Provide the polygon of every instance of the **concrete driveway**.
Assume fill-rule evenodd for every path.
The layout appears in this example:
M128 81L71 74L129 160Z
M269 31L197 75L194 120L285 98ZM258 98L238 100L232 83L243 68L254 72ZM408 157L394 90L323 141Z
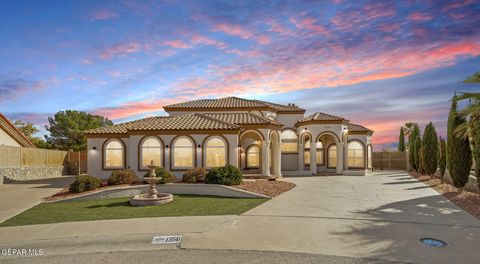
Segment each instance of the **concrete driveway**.
M8 184L0 184L0 223L32 207L40 202L43 198L51 195L59 191L68 186L74 180L74 176L63 176L59 177L37 180L27 181Z
M296 188L217 227L206 232L185 235L181 247L203 249L210 248L221 249L274 250L378 259L415 263L456 263L461 259L461 263L479 263L478 245L480 240L480 221L453 204L434 190L403 172L380 172L365 176L328 176L293 178L284 179L298 184ZM432 237L448 242L448 246L444 248L431 248L420 243L419 238Z

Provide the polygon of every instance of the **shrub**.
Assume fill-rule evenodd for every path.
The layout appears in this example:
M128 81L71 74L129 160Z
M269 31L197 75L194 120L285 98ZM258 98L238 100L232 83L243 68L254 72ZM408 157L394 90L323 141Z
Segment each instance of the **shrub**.
M479 178L480 180L480 114L473 114L470 118L469 124L471 133L471 139L470 139L472 146L472 152L475 162L475 172L478 180ZM480 185L480 181L478 181L479 187Z
M70 192L78 193L86 191L93 190L99 187L101 183L101 180L95 177L87 175L81 175L75 177L75 182L71 183L69 188Z
M79 174L78 163L79 162L75 161L68 160L66 166L67 164L67 173L70 175L77 175Z
M119 170L113 171L107 181L109 186L110 185L133 184L134 183L138 180L137 176L133 171L129 169L124 169L126 170Z
M212 184L233 185L237 185L241 183L242 181L243 176L240 170L236 167L230 164L229 164L222 167L217 167L210 169L206 175L205 180L206 184Z
M439 157L439 161L440 177L444 178L442 177L445 175L446 165L446 145L445 140L440 137L440 142Z
M205 180L205 177L207 173L206 169L202 168L194 168L189 170L183 174L183 181L189 183L201 182Z
M404 130L402 126L400 129L399 142L398 147L398 151L405 151L405 141Z
M414 143L414 150L413 148L414 154L414 158L415 170L418 172L420 172L421 162L420 164L421 158L420 160L421 141L421 137L419 136L415 138Z
M170 172L170 171L163 167L155 166L155 171L156 177L162 177L162 179L157 183L163 184L168 183L175 182L176 179L173 173ZM143 176L145 177L149 177L150 173L150 171L149 171Z
M435 128L431 122L425 127L422 143L422 156L423 168L428 175L433 175L437 171L438 161L438 139L437 134Z
M462 187L468 182L468 178L470 173L470 169L472 165L472 156L468 139L457 137L454 133L455 129L460 125L461 125L467 121L460 116L457 111L457 104L455 100L452 100L452 103L448 119L447 138L447 166L454 185L456 187Z
M420 134L418 124L414 123L413 126L412 130L409 136L409 162L411 169L416 170L418 169L417 165L415 162L415 140Z

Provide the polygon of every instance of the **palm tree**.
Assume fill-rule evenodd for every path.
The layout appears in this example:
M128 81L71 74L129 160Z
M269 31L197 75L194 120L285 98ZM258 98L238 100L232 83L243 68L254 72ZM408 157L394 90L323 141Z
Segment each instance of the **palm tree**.
M408 122L406 123L405 123L402 129L403 129L404 133L406 139L409 139L412 132L414 128L416 123L412 122ZM406 144L406 148L408 148L408 141Z

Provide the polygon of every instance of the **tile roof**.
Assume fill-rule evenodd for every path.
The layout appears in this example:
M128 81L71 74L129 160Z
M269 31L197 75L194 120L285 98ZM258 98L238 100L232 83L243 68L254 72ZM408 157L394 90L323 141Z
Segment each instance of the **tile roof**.
M312 114L296 122L299 123L300 123L312 121L347 121L347 122L349 121L341 117L335 116L320 112L319 112Z
M188 114L170 117L151 117L125 123L85 131L86 134L121 134L129 132L127 131L144 130L194 130L237 130L241 128L234 124L229 123L198 113L194 113L192 114Z
M0 128L4 131L17 142L23 147L31 147L35 148L35 146L29 139L29 138L24 135L15 125L10 122L10 120L0 113Z
M304 112L305 110L295 105L284 105L267 102L259 100L251 100L242 98L234 97L223 97L225 98L211 99L204 99L189 101L184 102L165 106L165 110L188 109L205 109L234 108L257 109L270 109L275 111L296 112Z
M204 115L229 123L239 125L271 125L282 126L284 125L280 123L274 120L273 120L250 113L208 113Z
M347 127L349 131L356 132L373 132L373 131L363 126L356 124L351 123L347 123Z

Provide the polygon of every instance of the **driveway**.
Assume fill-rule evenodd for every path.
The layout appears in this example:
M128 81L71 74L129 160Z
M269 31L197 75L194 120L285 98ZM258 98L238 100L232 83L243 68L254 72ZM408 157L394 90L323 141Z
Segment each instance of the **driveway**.
M327 176L292 178L284 179L296 183L296 188L217 227L206 232L185 235L181 247L204 249L210 248L221 249L272 250L368 258L415 263L455 263L461 259L463 263L478 263L478 245L480 241L480 221L459 208L432 189L404 172L379 172L364 176ZM431 248L420 243L419 238L432 237L448 242L448 246L444 248Z
M74 180L74 176L63 176L59 177L37 180L27 181L11 184L0 184L0 223L32 207L40 202L42 198L49 196L68 186Z

